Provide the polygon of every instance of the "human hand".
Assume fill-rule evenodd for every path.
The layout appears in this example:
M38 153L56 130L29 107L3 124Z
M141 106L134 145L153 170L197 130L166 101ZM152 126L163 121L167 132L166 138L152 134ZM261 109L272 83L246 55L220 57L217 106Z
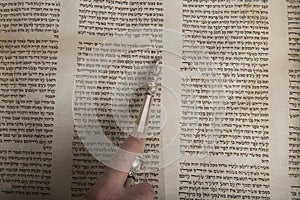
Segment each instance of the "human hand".
M130 200L154 200L154 190L152 186L148 183L140 183L131 187L127 188L124 186L127 179L129 170L131 165L135 158L136 157L132 155L136 155L143 151L145 141L146 140L130 136L124 141L121 147L122 151L123 150L134 153L125 157L128 157L126 161L118 159L114 161L114 165L121 164L124 170L118 170L108 167L105 170L102 176L86 195L77 200ZM120 154L119 158L123 156L121 152ZM118 156L115 157L118 158Z

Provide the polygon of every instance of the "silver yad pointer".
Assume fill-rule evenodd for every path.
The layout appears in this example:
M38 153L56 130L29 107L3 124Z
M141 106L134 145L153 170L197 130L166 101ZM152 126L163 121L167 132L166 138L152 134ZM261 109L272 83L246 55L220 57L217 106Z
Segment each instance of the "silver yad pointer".
M150 110L152 103L153 98L157 87L157 81L162 69L161 65L159 65L160 59L155 60L155 68L154 68L152 80L147 83L147 90L143 104L140 110L140 114L137 121L137 127L136 132L139 134L144 134L146 130L146 128L149 122ZM145 168L145 162L144 162L142 157L138 156L137 156L131 166L126 183L125 182L125 187L129 187L133 186L136 180L135 175L136 173L144 170Z

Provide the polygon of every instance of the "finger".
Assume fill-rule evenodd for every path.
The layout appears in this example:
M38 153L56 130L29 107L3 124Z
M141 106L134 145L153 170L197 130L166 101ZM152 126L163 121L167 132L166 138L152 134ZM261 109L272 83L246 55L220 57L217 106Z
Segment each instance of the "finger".
M141 183L127 189L126 190L124 195L124 199L129 198L127 199L134 200L153 200L155 195L155 193L153 187L148 183Z
M131 166L137 155L142 151L143 151L144 147L145 140L140 138L129 136L124 142L121 146L121 147L116 153L113 157L109 165L105 170L101 180L104 181L108 184L110 184L106 186L116 187L121 188L119 187L123 187L126 181Z
M87 195L77 200L88 200L105 199L109 199L130 200L153 200L155 196L155 193L153 187L148 183L140 183L138 184L133 186L129 188L122 188L120 189L103 187L103 185L94 185L91 189L87 194Z
M135 153L141 153L143 151L145 143L145 140L146 139L137 137L129 136L124 142L121 146L121 147L123 150Z

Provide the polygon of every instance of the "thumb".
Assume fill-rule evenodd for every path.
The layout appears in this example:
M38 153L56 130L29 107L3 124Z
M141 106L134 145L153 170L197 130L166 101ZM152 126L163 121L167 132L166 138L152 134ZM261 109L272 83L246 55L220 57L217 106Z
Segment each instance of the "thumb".
M138 184L128 188L126 188L126 198L133 200L153 200L155 195L155 193L153 187L148 183L140 183Z

